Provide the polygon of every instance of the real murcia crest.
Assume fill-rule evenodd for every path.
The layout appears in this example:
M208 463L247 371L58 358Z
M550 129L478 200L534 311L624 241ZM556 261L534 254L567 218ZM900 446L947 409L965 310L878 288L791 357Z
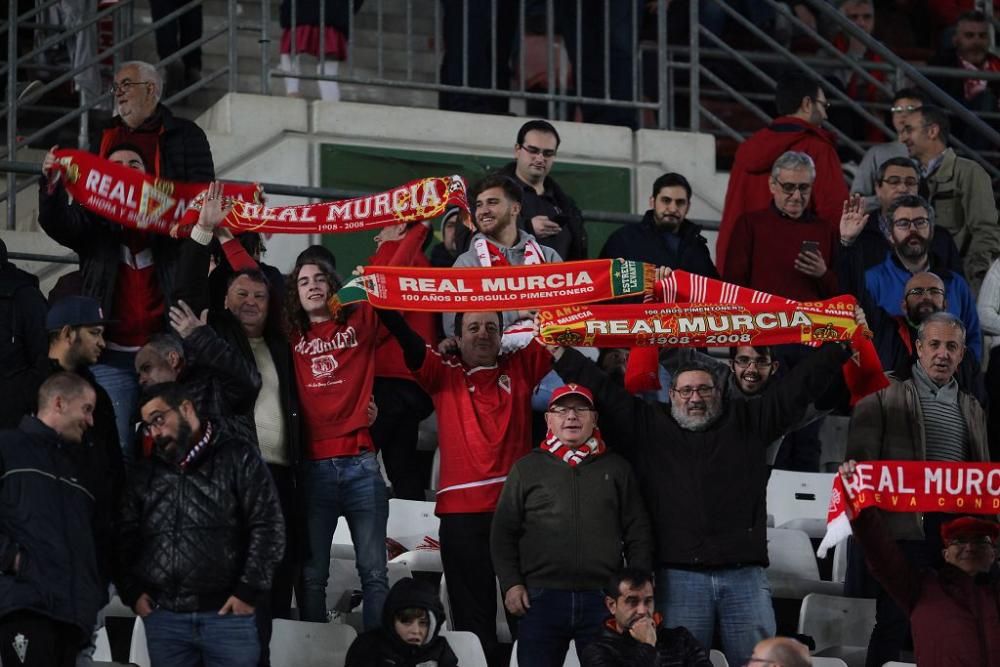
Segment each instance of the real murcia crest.
M19 660L23 665L26 661L26 657L29 641L23 634L18 633L14 638L12 645Z
M139 209L139 213L149 219L159 219L163 212L167 210L175 204L176 200L170 196L173 189L171 182L157 181L154 185L147 182L143 182L140 198Z

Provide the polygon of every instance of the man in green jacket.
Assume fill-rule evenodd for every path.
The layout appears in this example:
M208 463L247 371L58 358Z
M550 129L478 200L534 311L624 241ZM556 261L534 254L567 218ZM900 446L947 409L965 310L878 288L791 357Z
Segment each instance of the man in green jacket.
M580 385L570 384L554 390L545 417L549 432L539 447L514 464L506 480L492 523L491 542L492 559L504 594L505 607L513 615L520 616L517 660L522 667L562 665L570 640L575 640L578 651L599 635L606 612L602 587L622 565L623 554L629 565L650 572L652 564L652 532L635 477L627 460L607 449L596 426L597 416L591 391Z

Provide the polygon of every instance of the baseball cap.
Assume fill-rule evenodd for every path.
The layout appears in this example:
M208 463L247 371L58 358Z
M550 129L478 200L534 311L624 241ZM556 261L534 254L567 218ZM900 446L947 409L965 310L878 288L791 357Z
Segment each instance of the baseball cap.
M962 537L989 537L994 544L1000 535L1000 524L990 521L964 516L942 524L940 529L942 540L947 544L957 538Z
M48 331L56 331L65 326L105 325L113 321L105 319L102 308L97 300L89 297L81 296L67 296L58 300L50 307L46 319L46 327Z
M554 390L547 406L550 407L559 400L568 396L575 395L580 397L587 401L591 407L595 406L592 393L586 388L578 384L572 383L558 387Z

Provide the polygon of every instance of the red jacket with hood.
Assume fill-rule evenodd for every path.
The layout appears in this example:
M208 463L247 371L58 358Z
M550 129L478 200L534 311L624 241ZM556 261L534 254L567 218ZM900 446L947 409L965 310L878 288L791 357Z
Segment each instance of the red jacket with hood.
M821 219L834 226L839 225L843 204L849 195L832 134L793 115L775 118L771 125L755 133L742 144L737 151L730 176L716 248L716 262L720 275L725 274L725 257L734 224L743 214L768 208L772 198L768 186L771 168L775 160L787 151L804 152L812 157L816 167L816 177L812 193L811 205Z

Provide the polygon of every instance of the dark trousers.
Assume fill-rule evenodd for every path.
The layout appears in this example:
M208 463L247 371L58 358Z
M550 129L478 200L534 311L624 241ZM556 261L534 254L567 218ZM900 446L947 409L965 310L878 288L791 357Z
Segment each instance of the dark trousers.
M598 590L573 591L538 588L528 588L530 607L518 623L518 664L523 667L562 667L571 641L575 641L577 653L601 634L604 620L608 615L603 592Z
M180 49L202 38L203 15L200 5L180 15L177 19L168 22L155 31L156 45L158 56L163 59L171 55ZM185 0L150 0L151 15L154 22L165 16L186 4ZM181 57L186 69L202 69L201 47L197 47Z
M261 667L269 666L269 644L272 633L272 619L277 618L291 618L291 599L293 590L299 579L300 569L299 555L297 547L303 533L297 522L302 514L302 504L296 500L296 492L295 476L291 467L272 464L267 465L274 482L285 523L286 535L286 546L285 553L275 572L272 588L269 595L263 596L256 610L256 619L261 648L260 663Z
M490 530L493 513L472 513L468 514L445 514L440 517L440 534L442 565L447 584L447 592L451 606L451 621L454 629L472 632L478 636L483 646L490 667L498 667L504 664L501 648L496 634L497 584L490 551Z
M77 654L82 647L82 633L79 628L66 623L59 622L33 612L17 611L0 618L0 664L5 665L31 667L71 667L75 664Z
M443 84L493 89L494 74L497 90L509 90L511 74L510 60L519 14L515 0L443 0L442 34L444 46L441 68L441 80ZM439 109L480 113L505 114L509 112L509 100L505 97L449 92L440 92L439 97ZM494 33L491 18L491 5L496 2L496 29ZM463 16L463 4L467 1L468 16ZM463 34L463 20L468 29ZM463 71L463 61L468 64Z
M428 395L413 381L379 377L375 379L373 392L378 409L378 417L370 429L372 439L382 455L382 459L393 490L393 497L412 500L425 500L425 491L429 482L429 468L425 457L421 457L417 450L419 423L433 412L433 405Z

